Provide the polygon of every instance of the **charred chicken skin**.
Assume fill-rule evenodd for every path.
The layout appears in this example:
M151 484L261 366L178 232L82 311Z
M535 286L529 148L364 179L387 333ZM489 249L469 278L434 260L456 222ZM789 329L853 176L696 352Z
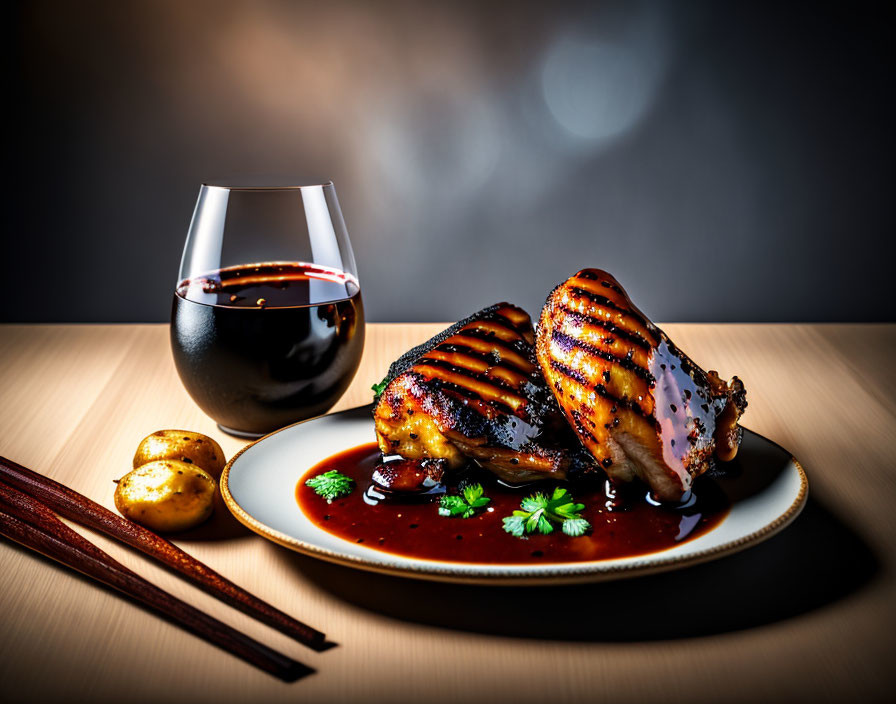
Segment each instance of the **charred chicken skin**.
M566 479L568 475L593 467L593 460L582 448L570 430L545 383L534 357L534 330L528 313L506 302L485 309L456 324L399 358L390 368L386 386L375 401L374 417L377 439L383 455L399 455L410 460L437 458L445 461L447 470L459 469L471 458L507 481L520 482L546 478Z
M636 308L615 278L600 269L584 269L554 289L543 308L537 332L536 353L538 363L565 416L584 445L614 483L643 479L657 499L669 502L681 501L695 478L710 468L714 458L728 461L736 455L742 433L737 423L746 406L745 388L736 376L726 383L713 371L705 372L675 346L669 338Z

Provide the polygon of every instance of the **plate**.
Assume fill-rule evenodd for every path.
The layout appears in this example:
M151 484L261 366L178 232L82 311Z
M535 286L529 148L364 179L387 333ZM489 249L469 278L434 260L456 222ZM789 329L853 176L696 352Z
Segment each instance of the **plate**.
M807 502L808 480L799 462L780 446L747 429L730 475L716 480L733 504L729 513L712 531L666 550L632 557L586 562L495 565L437 561L394 555L342 539L319 528L302 513L295 499L295 488L302 475L314 465L339 452L375 440L370 406L307 420L274 432L245 447L227 463L221 478L221 490L227 506L241 523L265 538L303 554L355 568L401 576L443 581L485 584L528 584L600 581L679 568L735 553L770 537L793 521Z

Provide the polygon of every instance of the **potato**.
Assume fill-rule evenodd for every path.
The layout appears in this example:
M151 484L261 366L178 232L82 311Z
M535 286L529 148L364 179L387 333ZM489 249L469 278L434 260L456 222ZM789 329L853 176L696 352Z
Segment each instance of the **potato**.
M132 466L136 468L153 461L167 459L178 460L201 467L217 481L220 477L226 462L223 450L214 439L196 432L181 430L160 430L144 438L138 447L134 457Z
M158 532L171 532L187 530L203 522L212 514L217 487L214 478L200 467L177 460L166 459L146 463L125 475L118 483L114 497L115 504L120 513L127 518Z

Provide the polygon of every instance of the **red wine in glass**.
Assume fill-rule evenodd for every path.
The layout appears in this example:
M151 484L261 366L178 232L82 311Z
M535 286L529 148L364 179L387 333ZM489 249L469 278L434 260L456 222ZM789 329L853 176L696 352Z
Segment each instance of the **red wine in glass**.
M235 199L232 188L226 203L229 219L266 220L269 209L277 212L274 221L281 224L280 245L266 249L280 254L286 250L327 256L346 268L305 261L273 261L225 266L197 272L195 262L219 264L224 241L235 240L237 253L242 249L259 252L258 238L249 238L253 245L240 248L237 233L227 231L221 204L197 204L217 215L217 227L204 229L194 221L191 233L194 266L181 268L186 275L176 286L172 307L171 344L176 368L191 398L227 432L243 436L258 436L289 424L324 413L341 397L353 378L363 352L365 327L362 298L347 238L339 242L333 226L332 206L319 208L317 221L306 217L308 192L283 193L281 188L274 196L290 198L292 207L304 205L298 214L303 227L282 227L290 208L269 197L266 209L255 192L263 189L242 189ZM254 217L247 219L244 207L234 214L234 207L247 199L254 209ZM211 228L213 247L199 241ZM311 197L312 205L325 206L327 201ZM328 223L322 232L312 232L321 221ZM312 244L305 250L291 239Z

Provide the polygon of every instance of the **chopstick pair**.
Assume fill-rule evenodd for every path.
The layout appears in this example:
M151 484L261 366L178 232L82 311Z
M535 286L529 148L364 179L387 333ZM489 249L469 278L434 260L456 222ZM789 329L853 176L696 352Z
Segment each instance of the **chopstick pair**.
M269 648L158 588L124 566L59 520L58 514L134 547L178 572L208 593L315 650L327 648L324 634L296 620L247 592L155 533L122 518L77 492L6 458L0 457L0 532L7 537L129 595L159 611L190 631L258 667L286 681L292 681L312 672L310 668Z

